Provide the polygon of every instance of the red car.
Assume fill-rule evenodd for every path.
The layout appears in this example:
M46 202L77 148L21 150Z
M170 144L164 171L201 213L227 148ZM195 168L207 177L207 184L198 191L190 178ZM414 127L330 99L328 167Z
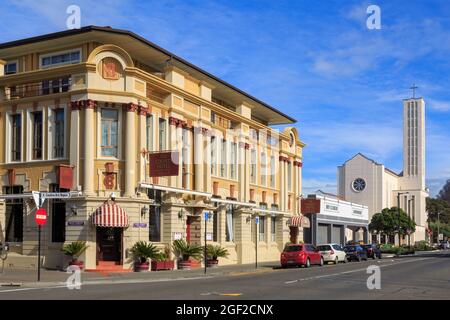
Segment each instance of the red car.
M281 260L280 258L282 268L285 268L289 266L300 266L309 267L314 264L318 265L323 266L324 260L320 252L313 245L309 244L291 244L286 246L284 250L281 254Z

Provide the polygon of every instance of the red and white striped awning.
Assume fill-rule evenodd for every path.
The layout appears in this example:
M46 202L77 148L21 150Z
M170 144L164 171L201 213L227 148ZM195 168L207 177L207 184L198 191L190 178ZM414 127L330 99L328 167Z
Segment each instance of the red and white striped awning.
M94 226L103 227L112 227L125 228L129 226L128 216L125 211L116 204L111 204L105 203L94 212L91 217L91 221Z
M297 227L308 228L310 227L310 223L309 219L305 216L301 215L302 216L294 216L290 218L289 219L287 223L288 226L291 227Z

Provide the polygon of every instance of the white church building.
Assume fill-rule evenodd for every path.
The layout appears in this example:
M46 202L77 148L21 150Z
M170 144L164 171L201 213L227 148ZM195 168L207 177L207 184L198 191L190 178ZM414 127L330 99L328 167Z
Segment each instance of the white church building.
M398 174L360 153L338 167L338 195L348 201L368 206L369 210L369 222L374 214L380 212L385 208L398 207L398 196L400 200L400 207L416 222L416 231L410 237L411 244L426 239L427 222L426 199L429 195L425 183L425 102L423 98L404 99L403 106L404 129L403 134L403 172ZM390 240L384 237L372 235L372 241L383 243ZM408 236L400 242L408 244ZM394 243L399 243L397 238Z

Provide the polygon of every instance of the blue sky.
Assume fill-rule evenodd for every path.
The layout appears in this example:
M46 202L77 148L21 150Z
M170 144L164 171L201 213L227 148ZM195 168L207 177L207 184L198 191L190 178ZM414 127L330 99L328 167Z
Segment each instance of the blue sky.
M450 89L450 4L449 0L397 1L321 1L313 0L279 1L252 0L242 1L146 1L116 0L103 1L51 0L0 0L2 9L1 17L0 42L4 42L65 29L66 9L69 4L80 5L82 12L82 25L110 26L133 31L265 101L298 119L297 125L302 139L308 145L304 152L304 194L320 189L336 192L336 168L359 151L397 172L402 171L402 100L411 96L410 85L415 82L419 87L418 94L425 97L427 104L427 182L434 196L450 176ZM366 26L366 9L371 4L379 5L382 13L382 30L368 30Z

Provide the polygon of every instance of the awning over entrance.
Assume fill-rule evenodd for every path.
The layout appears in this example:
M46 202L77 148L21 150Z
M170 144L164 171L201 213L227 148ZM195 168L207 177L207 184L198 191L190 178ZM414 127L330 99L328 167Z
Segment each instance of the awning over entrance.
M94 226L103 227L111 227L124 228L129 226L128 216L125 211L116 204L105 203L94 212L91 217L91 221Z
M287 223L289 227L295 227L310 228L310 223L309 219L305 216L294 216L290 218Z

